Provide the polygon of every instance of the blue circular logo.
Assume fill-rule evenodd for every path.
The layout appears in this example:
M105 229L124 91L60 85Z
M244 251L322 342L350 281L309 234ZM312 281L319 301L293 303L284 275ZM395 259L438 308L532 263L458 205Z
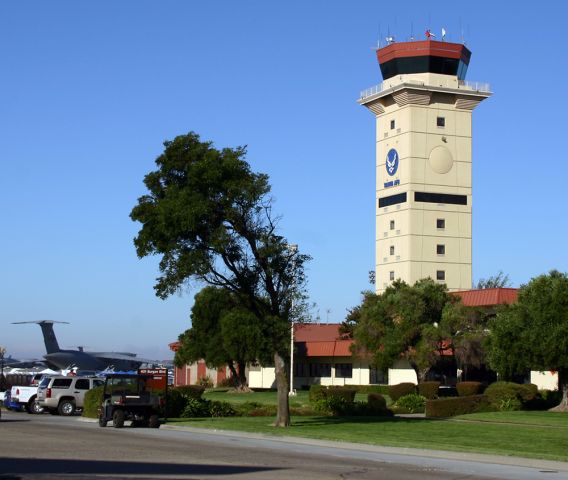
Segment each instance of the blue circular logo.
M395 175L398 169L399 161L399 156L396 150L394 149L390 149L387 154L386 161L386 168L387 174L391 176Z

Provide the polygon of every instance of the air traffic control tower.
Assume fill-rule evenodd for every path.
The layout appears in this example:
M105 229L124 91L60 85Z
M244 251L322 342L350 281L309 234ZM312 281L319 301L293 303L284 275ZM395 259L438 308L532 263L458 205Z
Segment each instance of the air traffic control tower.
M491 95L488 84L468 83L465 78L471 54L464 44L426 40L390 44L376 51L383 79L382 83L361 93L359 103L376 115L376 292L381 293L394 279L401 279L412 285L418 280L428 277L447 285L450 291L472 289L472 111L480 102Z

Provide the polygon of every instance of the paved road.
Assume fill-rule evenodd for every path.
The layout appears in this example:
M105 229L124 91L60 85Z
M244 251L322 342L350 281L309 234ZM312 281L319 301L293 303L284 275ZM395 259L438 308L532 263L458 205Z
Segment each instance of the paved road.
M0 449L0 480L17 479L130 479L134 478L157 479L215 479L219 478L280 480L285 479L386 479L390 480L503 479L551 480L568 479L568 464L526 461L524 467L481 462L488 457L448 454L448 458L435 458L437 453L345 445L305 440L267 438L263 436L218 433L194 429L188 430L162 428L158 430L126 428L122 429L104 428L76 417L67 418L48 415L32 415L4 411L0 427L2 441Z

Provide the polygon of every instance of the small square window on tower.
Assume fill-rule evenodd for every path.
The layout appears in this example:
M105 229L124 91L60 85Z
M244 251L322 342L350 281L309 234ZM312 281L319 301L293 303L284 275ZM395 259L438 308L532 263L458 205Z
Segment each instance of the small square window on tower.
M395 253L395 248L394 246L390 246L390 255L394 255Z
M438 115L437 120L437 126L440 127L445 127L445 117L439 117Z
M441 219L439 217L436 221L436 225L437 229L445 229L445 219Z
M436 275L436 279L440 281L444 281L445 279L445 271L441 270L437 270Z
M445 253L445 245L443 244L437 244L436 250L438 255L444 255Z
M395 121L394 119L390 121L390 129L392 129L390 130L395 129Z
M395 222L394 220L390 220L390 230L394 230L395 228Z
M389 277L390 281L394 281L395 277L395 273L394 271L390 271L389 273Z

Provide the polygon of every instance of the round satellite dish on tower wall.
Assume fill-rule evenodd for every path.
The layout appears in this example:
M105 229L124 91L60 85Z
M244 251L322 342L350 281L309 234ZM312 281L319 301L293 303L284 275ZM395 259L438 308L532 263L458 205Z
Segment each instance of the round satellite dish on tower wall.
M453 165L453 160L451 152L444 146L435 146L430 153L428 161L430 166L434 172L441 174L448 173L451 169Z

